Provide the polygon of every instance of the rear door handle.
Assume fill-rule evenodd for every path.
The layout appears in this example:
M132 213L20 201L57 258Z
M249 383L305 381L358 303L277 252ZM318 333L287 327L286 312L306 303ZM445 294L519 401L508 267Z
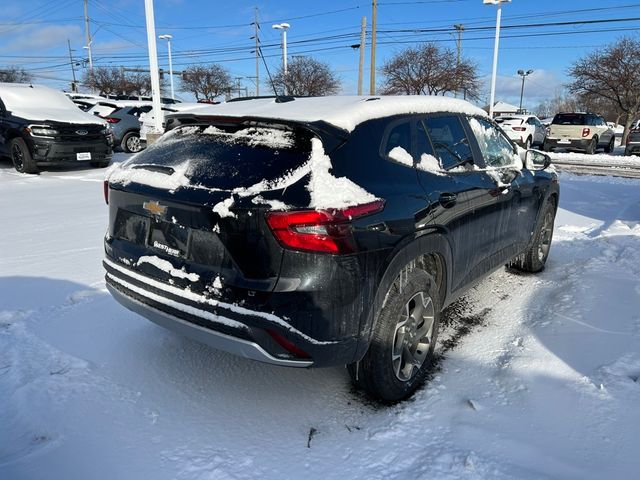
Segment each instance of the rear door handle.
M442 207L446 208L450 208L454 206L457 202L457 195L454 193L450 193L446 192L440 194L439 201Z

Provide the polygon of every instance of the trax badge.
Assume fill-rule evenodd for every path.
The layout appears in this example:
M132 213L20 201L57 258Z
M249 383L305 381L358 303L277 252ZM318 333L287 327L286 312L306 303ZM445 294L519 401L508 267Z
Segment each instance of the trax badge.
M155 201L149 201L143 203L143 209L149 212L154 215L163 215L166 213L167 207L159 204L159 202Z

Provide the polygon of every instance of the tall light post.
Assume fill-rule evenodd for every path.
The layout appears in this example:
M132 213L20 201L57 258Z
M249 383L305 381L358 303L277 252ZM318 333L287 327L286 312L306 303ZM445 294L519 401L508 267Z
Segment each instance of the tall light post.
M153 0L145 0L145 12L148 48L152 94L152 100L154 113L154 133L158 134L162 134L162 129L163 113L161 109L160 87L156 42L156 36L154 15Z
M518 70L517 73L522 77L522 81L520 98L519 111L522 111L523 94L524 90L525 78L529 75L533 73L533 70L530 69L525 72L524 70Z
M497 5L496 30L494 46L493 66L492 73L491 88L490 95L489 116L493 118L493 111L495 100L495 91L497 71L497 67L499 44L499 37L501 17L501 11L502 3L510 2L512 0L483 0L483 4Z
M283 74L286 79L288 71L287 70L287 38L286 34L289 27L290 29L290 24L286 23L276 24L272 25L272 28L278 30L282 30L282 39L283 61ZM284 93L286 96L286 81L285 84L285 89Z
M172 65L171 47L171 43L172 35L170 34L165 34L157 36L160 39L167 40L168 49L169 71L170 78L171 98L175 100L174 89L174 83Z

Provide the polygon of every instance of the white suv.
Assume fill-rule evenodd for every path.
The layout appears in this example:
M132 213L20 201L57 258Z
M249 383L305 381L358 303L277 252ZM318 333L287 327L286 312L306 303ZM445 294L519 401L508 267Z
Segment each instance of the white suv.
M510 139L528 149L533 145L543 145L547 131L538 118L533 115L520 114L520 115L499 116L495 120L500 126Z
M606 153L611 153L614 148L615 137L614 132L606 123L603 117L595 114L589 113L575 112L577 113L560 113L556 114L549 128L549 132L544 143L544 151L552 151L556 148L563 148L569 150L576 150L583 151L588 154L593 154L599 148L603 148Z

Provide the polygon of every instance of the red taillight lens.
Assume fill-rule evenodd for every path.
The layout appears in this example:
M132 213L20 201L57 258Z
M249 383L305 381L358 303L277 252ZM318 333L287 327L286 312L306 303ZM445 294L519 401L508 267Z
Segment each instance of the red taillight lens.
M590 129L585 127L582 131L582 137L588 137L590 133Z
M513 127L511 128L515 131L524 131L527 129L524 127Z
M384 207L384 201L378 200L370 203L339 209L283 212L269 212L266 216L267 222L273 233L282 245L297 250L338 254L353 253L356 249L355 243L352 233L351 220L381 211Z
M109 123L113 124L117 123L122 119L111 117L106 117L105 120Z
M109 203L109 185L107 180L106 179L103 183L103 192L106 205L107 204Z
M310 355L301 349L293 343L278 333L270 329L266 329L267 333L281 346L286 350L300 358L310 358Z

